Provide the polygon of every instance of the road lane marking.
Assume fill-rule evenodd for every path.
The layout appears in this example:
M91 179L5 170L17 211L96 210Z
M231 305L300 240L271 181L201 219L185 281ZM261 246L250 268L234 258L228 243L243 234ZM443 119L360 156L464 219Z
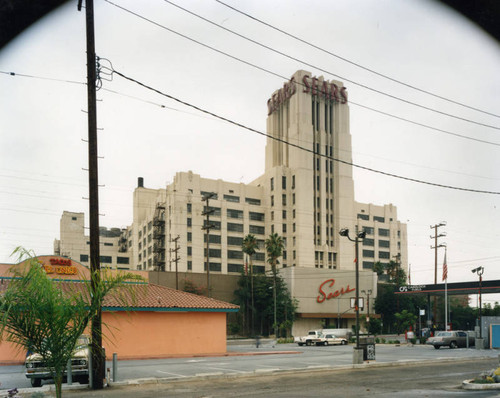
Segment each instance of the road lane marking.
M171 375L179 377L189 377L187 376L178 374L164 371L158 370L157 371L158 373L162 373L164 374Z

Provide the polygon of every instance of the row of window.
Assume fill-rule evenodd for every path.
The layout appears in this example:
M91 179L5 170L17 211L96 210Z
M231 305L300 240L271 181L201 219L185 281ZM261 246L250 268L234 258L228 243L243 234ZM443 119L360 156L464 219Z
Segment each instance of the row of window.
M239 232L244 233L244 224L233 223L227 222L227 231L232 232ZM265 235L265 226L249 225L249 233L254 234ZM209 220L210 228L214 230L221 230L221 222L217 221ZM192 219L187 217L187 227L192 227ZM206 227L207 225L207 220L203 220L203 226Z
M227 259L243 259L243 250L227 250ZM215 248L209 248L209 258L222 258L222 250ZM252 256L253 260L260 261L265 261L265 253L257 252ZM187 256L192 256L192 247L187 245ZM207 251L204 247L204 257L206 257ZM284 258L287 256L285 254Z
M390 235L390 230L388 229L382 228L378 228L378 235L380 236L384 236L389 237ZM375 231L375 228L366 226L363 226L363 231L366 232L367 235L374 235ZM398 238L400 235L400 231L398 231Z
M286 176L282 176L282 183L281 185L283 190L286 190L287 186L287 178ZM272 192L274 189L274 177L271 177L270 182L270 188ZM295 189L295 175L293 175L292 178L292 184L291 188L294 189Z
M223 194L223 200L230 202L239 203L240 203L240 197L235 195ZM256 205L260 206L261 205L261 201L260 199L245 197L245 203L252 205ZM210 196L211 199L218 200L218 194L210 192L202 191L200 191L201 197Z
M374 246L375 244L375 240L370 238L366 238L364 239L363 240L363 246ZM378 246L380 247L389 248L390 246L390 241L386 240L378 240Z
M363 250L363 257L372 258L376 257L375 256L375 251L373 250ZM389 259L390 257L390 252L382 251L378 251L378 258L385 259Z
M357 218L363 220L369 221L370 220L370 216L367 214L363 214L359 213L361 214L357 214ZM377 216L373 216L373 221L383 223L385 223L385 217ZM390 221L393 221L392 217L391 219L390 217Z
M122 257L118 256L117 258L116 256L116 263L119 264L129 264L129 257ZM100 256L100 263L111 264L112 262L112 256ZM84 254L80 254L80 262L89 262L89 255Z

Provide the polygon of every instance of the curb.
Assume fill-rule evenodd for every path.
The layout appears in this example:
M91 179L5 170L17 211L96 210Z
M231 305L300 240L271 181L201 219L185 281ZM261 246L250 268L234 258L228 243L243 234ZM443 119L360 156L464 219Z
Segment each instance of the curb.
M466 390L500 390L500 383L487 383L483 384L477 383L473 383L473 379L468 379L470 380L464 380L462 383L462 388Z

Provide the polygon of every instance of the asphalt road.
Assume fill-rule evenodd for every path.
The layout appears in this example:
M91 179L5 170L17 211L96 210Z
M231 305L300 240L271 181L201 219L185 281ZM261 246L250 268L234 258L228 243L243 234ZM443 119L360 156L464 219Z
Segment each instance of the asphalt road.
M228 345L228 350L231 356L184 358L175 358L156 360L124 361L118 361L118 382L125 382L131 380L152 378L169 382L185 379L215 377L236 377L257 375L262 376L277 372L291 372L307 370L334 369L352 367L353 349L352 345L344 346L312 347L301 347L291 344L273 346L269 343L258 349L250 345ZM426 363L430 365L437 360L468 360L472 358L488 358L498 365L498 350L453 349L443 348L437 351L430 346L411 346L402 344L398 346L390 345L376 345L376 361L371 363L376 365L386 363L396 364L419 363ZM24 366L0 366L0 381L2 390L15 387L22 388L30 387L30 383L24 375ZM48 387L42 387L41 391L46 391ZM106 366L112 368L111 362ZM45 384L51 384L48 380Z
M457 361L437 364L433 363L380 367L372 367L353 369L340 369L325 371L310 371L288 374L260 375L191 380L190 381L180 380L157 384L113 387L99 391L65 391L64 396L74 398L103 397L107 398L184 397L200 398L225 397L277 397L296 398L313 397L329 397L414 398L418 397L445 398L500 397L500 392L462 390L460 386L462 381L476 376L479 371L489 369L497 365L498 360Z

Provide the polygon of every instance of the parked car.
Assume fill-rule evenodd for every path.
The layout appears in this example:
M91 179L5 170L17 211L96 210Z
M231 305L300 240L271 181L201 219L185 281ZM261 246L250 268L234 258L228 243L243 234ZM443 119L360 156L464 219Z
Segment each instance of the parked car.
M427 338L426 344L433 345L436 350L443 346L447 346L451 348L462 347L467 347L467 339L468 333L464 331L437 331L434 337ZM469 335L468 339L469 341L469 346L474 345L475 341L474 336Z
M313 342L317 345L344 345L348 344L348 342L345 338L341 337L338 337L332 334L325 334L327 335L320 334L317 339L313 339Z
M90 353L88 336L83 335L79 337L71 362L71 371L73 380L86 385L89 381L89 363ZM27 356L25 363L26 371L26 377L30 379L32 387L40 387L43 380L53 378L49 368L47 368L41 355L36 353L34 353Z
M294 342L301 346L306 345L308 346L316 344L314 340L319 338L322 335L331 334L349 341L349 340L353 332L349 329L321 329L317 330L310 330L306 336L298 337L294 337Z

